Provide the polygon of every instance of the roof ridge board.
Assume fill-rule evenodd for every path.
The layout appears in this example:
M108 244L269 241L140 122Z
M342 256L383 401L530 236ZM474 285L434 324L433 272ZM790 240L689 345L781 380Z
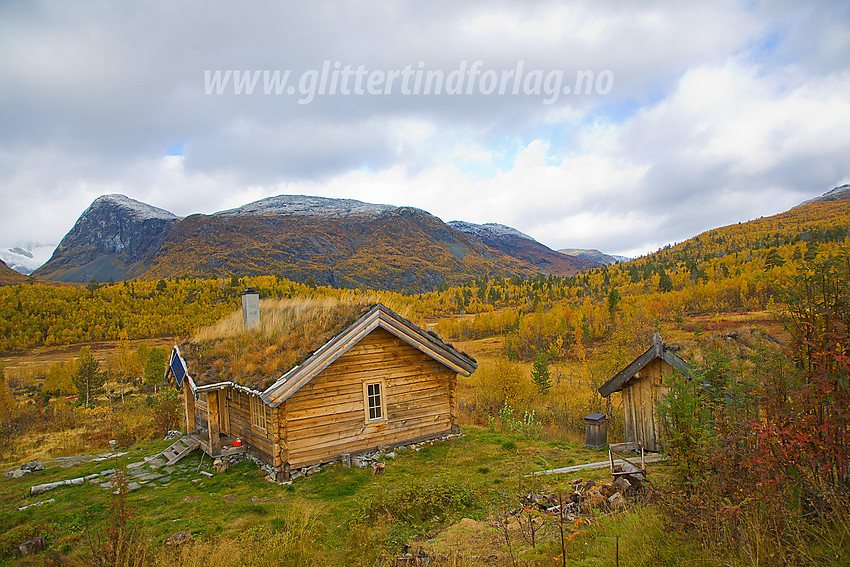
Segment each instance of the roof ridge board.
M432 341L427 341L431 344L425 344L424 341L419 341L436 354L445 358L450 362L463 369L467 369L470 373L477 368L477 363L452 348L435 343ZM388 322L386 323L395 329L399 332L403 333L405 328L414 332L416 336L410 338L415 341L419 337L423 336L421 329L415 326L405 325L403 320L400 328ZM422 349L412 345L419 350L422 351ZM426 352L429 356L433 356Z
M667 349L665 344L665 348L663 349L662 358L682 374L689 377L690 375L690 364L672 351Z
M655 358L654 353L655 349L655 345L653 345L635 359L601 386L598 390L601 395L606 396L618 390L624 384L630 380L634 375L650 361ZM644 361L643 359L648 355L654 355ZM607 393L603 393L604 389Z
M454 348L451 344L447 343L441 339L437 335L423 329L417 325L381 304L377 304L382 310L390 316L398 320L407 326L418 331L419 335L429 342L433 343L437 346L454 353L458 356L468 360L477 368L477 361L470 356Z
M618 390L626 383L637 374L637 372L654 359L659 358L666 361L678 371L689 377L689 364L683 359L667 348L666 344L660 343L660 350L655 343L653 345L627 365L624 369L617 373L597 390L603 397L605 397ZM650 358L644 360L644 357L651 354Z

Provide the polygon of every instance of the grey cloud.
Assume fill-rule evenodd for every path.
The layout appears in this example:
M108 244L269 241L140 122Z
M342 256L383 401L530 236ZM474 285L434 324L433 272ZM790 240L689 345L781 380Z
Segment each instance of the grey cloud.
M790 82L847 69L848 9L825 1L810 8L793 3L750 4L730 1L721 4L601 2L453 2L391 3L379 2L295 3L211 3L198 1L122 4L11 1L0 6L0 174L3 178L0 242L58 239L82 209L78 204L102 191L126 190L141 200L165 195L181 208L207 184L206 207L251 184L273 189L286 181L317 182L361 168L376 172L401 164L412 174L443 163L453 143L488 146L506 138L520 144L540 136L552 136L553 153L592 151L582 147L582 132L596 120L630 124L613 151L621 160L649 164L649 173L615 199L615 206L650 216L659 202L668 200L671 219L651 235L633 235L627 242L682 238L694 227L722 221L730 207L705 198L715 192L746 193L750 187L823 187L842 174L841 148L794 155L771 171L755 177L735 175L734 163L701 161L689 153L704 143L685 117L658 122L642 117L641 109L667 98L689 68L721 64L737 54L748 53L769 71L777 66L795 65ZM568 85L575 70L612 71L616 86L605 96L562 97L555 105L543 105L537 96L327 96L302 106L286 95L204 95L204 70L291 70L294 78L327 60L389 71L424 61L428 69L454 70L461 62L481 59L492 70L510 69L521 59L530 68L565 71ZM151 168L172 144L184 144L184 173L203 177L192 186L164 189ZM47 207L58 196L63 206L57 220L18 224L7 211ZM527 228L573 212L557 205L510 213ZM580 115L577 130L554 133L540 125L563 108ZM399 145L400 128L421 121L435 130L417 145ZM613 203L588 193L577 201L587 211L607 211ZM563 35L541 29L564 8ZM609 245L603 226L592 238ZM524 196L518 193L514 208L524 208ZM452 197L455 188L433 188ZM610 240L610 251L626 245Z

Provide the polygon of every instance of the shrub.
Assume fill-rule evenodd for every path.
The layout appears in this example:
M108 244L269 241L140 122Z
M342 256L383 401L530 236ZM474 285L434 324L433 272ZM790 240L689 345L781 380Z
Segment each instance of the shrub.
M156 433L165 436L171 430L179 429L180 424L180 418L181 400L176 390L169 388L165 388L152 398L152 422Z
M354 516L354 523L372 523L383 515L412 524L419 524L438 516L460 511L470 507L475 503L474 494L469 487L456 483L424 484L416 483L382 495L376 502L364 502Z
M498 359L492 362L484 362L474 375L478 388L476 388L476 403L478 407L490 414L494 414L507 404L511 407L526 407L532 396L532 386L520 364L504 359Z

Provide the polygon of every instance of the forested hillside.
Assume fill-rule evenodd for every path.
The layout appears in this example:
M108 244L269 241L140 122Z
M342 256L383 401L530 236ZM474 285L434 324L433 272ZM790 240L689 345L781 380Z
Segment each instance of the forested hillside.
M240 292L248 285L257 288L264 297L276 297L338 295L354 292L317 287L313 283L299 284L271 276L239 279L234 277L220 280L182 279L151 281L136 281L102 285L93 282L86 286L66 286L60 287L38 284L0 287L0 352L15 352L43 345L49 346L95 341L186 335L200 327L210 324L238 307Z
M568 353L572 345L602 340L611 330L615 315L629 327L654 328L661 320L675 321L685 315L704 315L766 309L775 301L777 283L793 277L801 262L838 250L846 240L850 226L850 200L809 203L781 214L715 229L633 261L599 268L575 276L483 277L452 287L443 286L440 291L406 296L385 292L410 306L411 316L420 322L461 315L478 315L440 323L442 332L456 338L478 338L495 333L508 333L508 347L523 359L542 349ZM197 327L209 324L236 307L241 286L254 285L264 297L353 293L317 285L311 276L302 285L272 275L254 278L197 279L179 278L100 285L91 283L86 287L56 287L33 284L0 287L0 351L9 352L41 345L66 344L94 340L164 336L189 333ZM348 262L361 262L365 271L369 262L357 255Z

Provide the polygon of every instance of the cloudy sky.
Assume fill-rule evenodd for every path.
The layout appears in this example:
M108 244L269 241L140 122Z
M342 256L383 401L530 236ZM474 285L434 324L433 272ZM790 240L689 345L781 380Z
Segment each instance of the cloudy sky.
M118 192L181 215L213 212L277 194L320 195L423 208L446 221L497 222L516 227L552 248L579 247L635 256L715 227L779 212L850 180L850 3L831 1L636 2L595 0L568 2L296 2L216 1L75 2L10 0L0 6L0 248L27 242L57 243L98 195Z

